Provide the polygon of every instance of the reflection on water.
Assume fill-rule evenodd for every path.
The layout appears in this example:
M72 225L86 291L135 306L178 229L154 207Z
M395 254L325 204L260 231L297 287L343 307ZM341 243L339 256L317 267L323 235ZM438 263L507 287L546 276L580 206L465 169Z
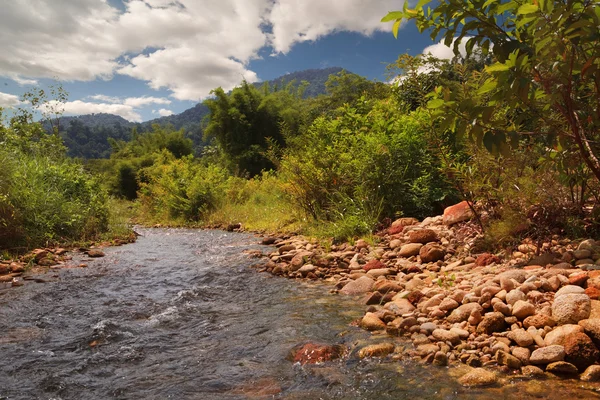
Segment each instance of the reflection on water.
M460 375L461 369L426 367L412 361L359 361L355 353L368 342L370 334L348 325L362 314L362 307L351 299L329 294L329 287L299 283L257 273L249 267L251 261L241 252L246 249L261 249L252 236L213 231L152 229L143 231L137 243L107 250L105 258L89 262L89 269L62 269L54 283L30 283L21 288L3 289L0 296L0 398L11 399L268 399L434 399L597 398L597 386L556 379L546 382L510 381L505 385L489 389L465 389L456 384L451 375ZM290 348L307 341L345 345L350 350L347 358L319 365L298 366L288 361ZM376 340L393 340L382 336Z

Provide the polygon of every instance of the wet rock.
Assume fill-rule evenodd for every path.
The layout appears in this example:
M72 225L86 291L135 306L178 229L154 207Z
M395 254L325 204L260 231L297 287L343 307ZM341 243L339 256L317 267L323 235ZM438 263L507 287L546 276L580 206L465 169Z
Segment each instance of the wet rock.
M478 387L494 385L497 381L497 377L495 373L486 370L482 368L475 368L458 379L459 383L464 386L469 387Z
M576 366L579 371L583 371L588 367L596 362L600 353L589 337L583 333L576 332L566 336L564 344L565 354L566 352L565 361L566 361Z
M435 262L443 259L446 253L443 247L437 244L433 243L429 243L420 248L419 254L422 263L426 263Z
M540 368L532 365L522 366L521 372L524 376L529 377L542 377L545 375L543 370Z
M493 312L485 315L482 321L478 324L477 329L477 333L483 334L491 334L495 332L503 331L506 327L505 318L503 314L498 312Z
M312 364L321 363L335 359L336 359L342 356L344 352L343 346L335 345L330 345L314 343L308 343L298 346L292 350L292 360L295 364L297 362L303 365L306 364Z
M344 286L340 291L340 293L348 295L352 295L361 294L371 291L374 285L375 281L367 276L363 276L354 281L351 281Z
M420 250L423 245L424 244L418 243L409 243L411 244L406 244L401 247L398 253L399 257L404 257L406 258L418 255Z
M511 354L521 361L523 365L529 364L529 360L531 355L531 351L527 348L523 347L515 347L511 350Z
M446 208L443 214L443 223L448 226L471 219L474 214L466 200L462 202L457 204Z
M548 372L559 375L578 375L578 370L573 364L563 361L558 361L547 365L546 372Z
M557 345L552 345L544 347L534 350L532 353L529 360L531 364L540 365L549 364L555 362L564 360L566 354L563 346Z
M293 256L290 262L290 270L293 271L298 271L303 265L311 262L311 259L314 253L313 252L305 251L300 251Z
M319 268L317 266L310 264L306 264L302 266L298 271L299 272L305 277L310 273L315 271Z
M358 354L359 358L363 359L369 357L384 357L394 352L395 348L394 343L384 343L369 345L361 349Z
M104 257L105 255L105 253L98 249L91 249L87 251L87 255L90 257L95 258Z
M438 240L438 237L436 232L430 229L422 229L418 230L414 230L410 231L408 235L408 239L410 243L416 243L425 244L430 242L434 242Z
M517 300L514 304L512 308L512 315L516 317L520 320L522 320L530 316L534 315L536 310L534 305L526 301L522 300Z
M512 355L511 355L504 351L501 350L496 353L496 359L499 364L508 366L509 368L514 369L520 369L522 365L522 362L517 358Z
M277 238L273 237L264 237L261 242L262 245L274 245L277 240Z
M581 374L580 378L582 381L595 382L600 381L600 365L591 365Z
M365 329L371 331L379 330L383 330L386 328L386 324L374 313L371 312L367 312L360 322L360 326Z
M557 297L556 296L552 305L552 317L559 325L570 324L575 324L581 320L586 319L590 316L591 308L590 298L584 294L564 294Z
M434 357L433 364L439 366L446 366L448 363L448 359L447 354L441 351L437 351L439 352L436 352Z
M583 327L578 325L569 324L567 325L559 326L550 332L546 334L544 340L547 346L556 345L564 345L565 337L573 333L580 332L584 331Z

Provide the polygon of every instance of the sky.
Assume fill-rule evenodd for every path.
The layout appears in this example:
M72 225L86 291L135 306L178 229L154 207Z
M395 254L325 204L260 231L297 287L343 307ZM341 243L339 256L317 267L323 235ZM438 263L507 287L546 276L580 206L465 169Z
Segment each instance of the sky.
M429 52L441 57L452 54L443 44L434 44L427 34L420 34L411 22L401 28L398 39L393 38L390 24L379 22L388 11L401 10L404 0L82 0L0 0L0 107L9 108L28 106L19 99L23 93L34 88L60 83L70 95L64 107L65 116L105 112L119 115L130 121L139 122L184 111L211 95L210 91L219 86L229 91L244 79L250 82L269 80L297 70L338 66L371 79L386 81L385 66L396 60L400 54Z

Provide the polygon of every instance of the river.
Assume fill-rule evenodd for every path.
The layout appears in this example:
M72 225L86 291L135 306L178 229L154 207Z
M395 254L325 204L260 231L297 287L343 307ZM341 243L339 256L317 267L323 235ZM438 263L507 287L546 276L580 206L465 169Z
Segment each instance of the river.
M137 243L107 249L105 258L95 260L75 259L74 263L85 261L89 267L56 270L44 275L45 283L28 282L24 287L0 289L0 399L294 399L466 399L543 397L562 398L555 389L563 389L566 381L554 380L551 386L534 383L506 385L498 388L473 390L460 387L451 376L456 369L424 366L411 360L398 362L358 359L356 352L362 345L391 338L377 337L349 325L365 311L356 300L330 293L331 286L295 282L258 273L250 265L256 261L243 254L244 250L269 250L251 235L213 231L178 229L141 229ZM294 346L308 341L344 345L350 349L349 357L319 365L300 366L291 362L289 355ZM598 397L596 391L568 388L570 398Z

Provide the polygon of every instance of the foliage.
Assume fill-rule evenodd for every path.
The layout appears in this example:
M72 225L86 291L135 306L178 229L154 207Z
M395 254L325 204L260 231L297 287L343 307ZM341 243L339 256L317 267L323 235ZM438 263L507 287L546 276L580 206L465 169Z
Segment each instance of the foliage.
M140 206L146 220L169 221L176 221L183 222L187 221L198 222L207 212L216 208L220 201L228 176L224 170L214 165L203 166L193 161L193 156L187 156L176 160L170 152L163 151L153 165L144 170L147 182L140 184L139 198Z
M8 127L0 127L0 163L3 167L0 176L0 243L3 248L28 248L58 242L91 239L108 229L108 213L106 193L100 188L98 182L83 170L82 166L64 157L64 148L56 135L47 135L41 125L31 122L27 113L15 116Z
M431 98L428 107L438 110L437 116L442 126L463 135L469 135L493 151L508 151L507 142L515 143L522 134L541 134L548 143L559 149L577 151L580 159L596 178L600 181L600 164L598 157L600 134L600 115L597 111L600 87L600 48L599 44L600 7L597 1L583 0L540 1L536 0L514 1L486 1L480 0L440 2L431 7L424 7L431 1L421 0L414 9L409 9L406 2L404 10L389 13L383 21L395 20L394 31L396 35L401 20L415 20L420 31L430 30L432 39L442 36L446 45L454 44L454 52L458 55L460 42L466 39L466 52L470 55L477 46L485 56L491 51L497 61L472 81L469 97L439 88ZM508 120L493 118L496 111L507 107L514 111Z
M287 185L287 189L296 205L316 220L337 221L347 220L347 225L360 225L351 222L350 215L359 216L372 227L379 217L390 216L400 213L421 217L429 214L452 192L439 174L435 159L428 151L417 117L397 115L398 104L393 100L360 100L354 107L349 105L342 107L340 116L336 119L318 118L306 133L291 144L289 150L283 157L280 168ZM365 231L364 227L357 230Z

